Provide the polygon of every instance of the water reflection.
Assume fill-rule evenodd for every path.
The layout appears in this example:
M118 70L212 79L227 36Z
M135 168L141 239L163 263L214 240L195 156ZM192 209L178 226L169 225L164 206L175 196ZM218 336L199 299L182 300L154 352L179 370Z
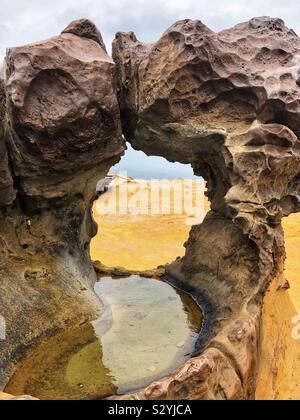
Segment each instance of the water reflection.
M103 362L110 370L120 393L140 387L177 367L188 358L199 332L200 319L199 308L189 296L176 290L165 282L134 276L128 278L118 279L104 278L96 286L96 293L105 297L106 306L111 313L113 321L110 329L102 336L103 327L98 331L99 325L96 321L94 325L96 334L101 341L103 349Z
M30 394L42 399L88 399L103 398L113 394L123 394L147 385L154 380L162 377L177 368L189 358L201 327L202 315L198 306L190 296L173 288L165 282L134 276L118 279L104 278L96 284L95 291L104 302L104 314L91 324L69 329L63 333L48 340L29 356L13 377L5 391L17 394Z

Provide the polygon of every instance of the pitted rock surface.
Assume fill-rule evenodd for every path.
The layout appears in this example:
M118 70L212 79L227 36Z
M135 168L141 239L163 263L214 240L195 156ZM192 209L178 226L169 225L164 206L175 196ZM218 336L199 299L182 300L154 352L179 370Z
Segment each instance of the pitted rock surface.
M238 384L234 390L214 375L221 368L214 354L204 393L198 398L252 398L254 394L261 308L265 290L273 278L283 277L285 253L281 218L300 210L300 145L299 138L300 60L300 39L294 31L286 27L282 19L260 17L216 33L199 21L185 20L174 23L154 44L142 44L133 33L118 33L113 43L113 56L117 64L120 108L124 134L133 147L150 155L160 155L171 161L192 164L195 174L206 178L211 210L201 225L193 227L186 248L186 256L167 267L168 275L199 290L214 306L214 327L204 343L205 350L199 357L204 365L211 359L212 349L218 349L230 363L240 380L239 385L230 373L231 381ZM172 377L137 394L137 398L173 397ZM196 390L188 385L194 381L194 372L186 381L186 371L193 370L191 360L176 382L176 396L193 399ZM202 383L202 369L199 369L199 383Z

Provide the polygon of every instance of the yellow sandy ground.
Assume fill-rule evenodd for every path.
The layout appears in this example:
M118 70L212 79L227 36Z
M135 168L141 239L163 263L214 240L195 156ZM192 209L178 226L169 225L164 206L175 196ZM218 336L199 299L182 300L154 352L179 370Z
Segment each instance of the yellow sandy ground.
M150 269L171 262L178 256L183 256L185 251L184 243L188 238L192 223L200 222L208 208L207 202L204 198L204 187L195 182L187 183L183 180L175 180L171 182L170 198L171 206L171 214L165 215L161 214L155 215L151 214L151 196L149 192L150 188L149 184L128 179L127 183L128 189L128 207L132 208L137 201L146 202L149 214L145 215L128 214L124 215L106 215L103 210L108 208L101 205L105 198L108 199L119 187L120 177L115 182L113 190L100 198L100 208L98 203L94 208L94 217L99 227L99 231L91 246L91 255L94 260L99 260L107 266L120 266L135 270L141 270ZM173 186L185 189L185 196L187 201L192 196L192 206L196 206L196 200L200 200L204 210L197 215L194 209L188 203L180 214L174 214L174 191ZM155 209L160 208L160 214L162 210L162 195L160 194L154 200ZM161 181L160 186L161 192L165 184ZM110 209L114 208L112 203Z
M287 253L286 276L292 288L288 291L277 291L275 282L270 288L265 299L262 323L262 345L260 351L261 361L258 374L257 399L300 399L300 340L292 339L292 318L298 313L300 314L300 214L294 214L284 220ZM183 244L187 240L191 226L186 224L187 214L147 216L139 215L102 215L95 206L94 215L99 225L99 233L92 243L91 251L93 259L98 259L107 266L121 266L131 269L149 269L172 261L178 256L183 256L185 250ZM209 205L205 202L205 211ZM135 193L129 192L130 197ZM142 194L146 193L147 186ZM177 180L178 184L183 180Z

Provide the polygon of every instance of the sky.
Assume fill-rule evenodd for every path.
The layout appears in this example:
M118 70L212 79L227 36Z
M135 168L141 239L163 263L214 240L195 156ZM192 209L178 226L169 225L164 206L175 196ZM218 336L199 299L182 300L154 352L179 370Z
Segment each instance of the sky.
M300 35L300 4L298 0L160 0L52 0L0 0L0 60L4 57L6 48L25 44L46 39L61 32L72 20L85 17L93 20L101 31L108 50L111 51L111 43L117 31L134 31L137 37L144 42L152 42L159 38L164 31L177 20L188 18L200 20L216 32L256 16L269 16L281 18ZM163 160L156 161L151 164L151 158L145 158L150 164L157 167L167 165ZM141 156L129 149L130 158L128 164ZM190 167L185 170L190 173Z

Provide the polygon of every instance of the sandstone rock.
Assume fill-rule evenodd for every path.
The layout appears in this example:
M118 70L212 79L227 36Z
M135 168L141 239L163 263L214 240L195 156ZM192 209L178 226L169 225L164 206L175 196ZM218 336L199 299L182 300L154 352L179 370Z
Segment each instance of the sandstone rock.
M125 277L132 276L130 275L135 275L148 278L161 278L165 276L166 270L165 266L160 266L154 269L150 270L129 270L123 267L107 267L103 265L100 261L94 261L93 265L98 276L100 278L104 276Z
M37 399L27 395L20 396L16 396L18 397L6 393L0 392L0 401L11 401L22 400L20 401L27 400L37 400Z
M274 280L270 285L266 294L264 300L261 324L261 337L259 349L260 354L258 374L256 389L256 400L298 400L300 393L299 366L299 340L296 340L293 334L293 322L297 313L297 308L295 308L289 292L281 289L278 290L278 286L284 282L284 278L280 277ZM290 220L286 220L285 225L291 223L291 229L293 225ZM289 236L289 241L293 242L292 236ZM296 290L297 292L297 283L294 283Z
M73 22L61 35L44 42L12 49L8 51L6 59L6 87L11 125L8 135L11 158L14 165L14 171L20 180L19 188L26 195L50 198L65 195L66 181L74 179L74 173L84 172L102 162L119 155L122 151L119 118L119 110L116 94L115 65L104 49L89 38L98 31L90 21Z
M29 352L46 338L54 335L68 326L82 324L100 316L102 305L92 290L96 277L89 255L89 244L97 229L93 221L91 210L96 191L96 184L120 158L124 150L124 142L121 133L116 87L115 64L106 53L100 34L92 22L83 20L73 23L60 35L45 41L11 49L7 52L4 79L0 87L0 302L0 314L6 325L6 339L0 341L0 390L4 388L13 371Z
M138 41L133 33L118 33L113 44L113 56L117 64L119 87L119 98L123 129L126 137L133 147L150 155L160 155L171 161L192 164L195 174L205 177L212 210L201 225L193 227L186 248L185 257L166 268L168 275L200 291L212 305L214 316L213 328L204 342L207 349L200 359L204 364L206 352L217 348L233 367L242 385L235 388L230 398L253 398L255 390L257 347L262 300L269 282L283 271L285 255L281 218L299 210L300 173L299 136L300 64L297 57L300 51L300 38L279 19L260 17L215 34L200 21L183 20L172 25L157 42L148 46ZM229 398L229 393L221 391L217 397L213 392L216 388L224 391L222 374L207 382L208 389L196 398ZM137 395L142 398L150 398L162 387L160 394L167 398L171 396L163 382Z
M204 327L200 343L193 358L175 373L126 398L153 399L252 399L255 393L262 300L269 283L282 274L285 256L281 218L299 210L300 160L299 147L300 41L295 32L285 26L282 20L265 17L252 20L216 34L199 21L183 20L172 25L155 44L149 45L139 42L132 32L117 34L113 47L114 62L106 53L101 36L94 24L86 20L74 21L58 36L42 42L9 50L6 57L5 76L0 88L0 314L6 323L6 340L0 342L0 390L4 388L13 371L33 347L71 325L81 325L100 316L102 307L92 290L96 275L89 256L89 241L96 232L91 213L97 182L122 155L124 148L120 120L127 140L137 149L175 161L192 164L195 173L206 178L212 209L201 225L193 227L186 248L186 256L165 268L169 279L201 294L209 304L210 325ZM125 275L131 273L121 268L108 269L98 264L98 274ZM163 268L142 274L150 276L166 272Z
M221 352L215 349L209 349L200 357L191 359L180 369L173 375L160 381L155 382L144 390L124 397L120 397L120 399L132 399L143 400L147 399L154 400L220 400L225 399L230 400L242 397L242 386L239 378L231 364ZM222 371L222 375L218 376L220 371Z
M130 109L136 116L135 121L122 121L125 126L132 125L132 130L127 129L127 135L133 139L135 130L139 131L142 121L156 111L156 117L162 122L174 123L181 118L198 115L213 128L226 129L234 128L234 122L252 122L258 117L260 121L267 122L274 121L288 125L295 133L299 131L297 116L297 102L299 98L297 54L300 46L300 41L295 32L285 26L282 20L263 17L253 19L248 22L240 24L230 29L215 33L199 21L183 20L172 25L155 44L149 45L141 44L133 34L118 33L113 44L113 54L118 66L121 89L121 111L126 112ZM150 138L147 143L149 150L154 139Z
M5 400L12 400L10 399L15 398L11 395L6 393L0 392L0 400L4 401Z

